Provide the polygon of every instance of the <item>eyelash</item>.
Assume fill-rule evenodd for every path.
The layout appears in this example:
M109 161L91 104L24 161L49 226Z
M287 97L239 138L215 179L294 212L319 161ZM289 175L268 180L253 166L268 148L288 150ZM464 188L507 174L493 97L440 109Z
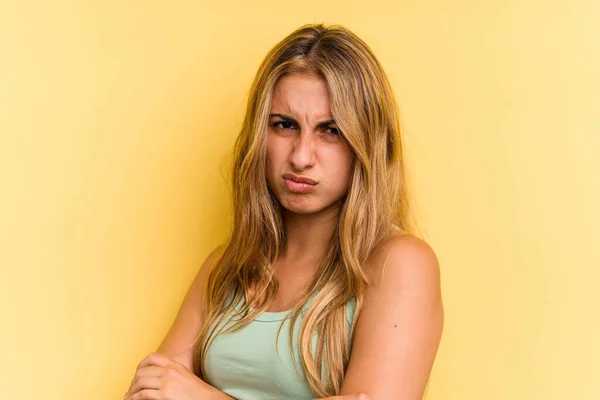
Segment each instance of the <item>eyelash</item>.
M290 124L293 128L294 124L294 123L287 121L278 121L271 124L272 127L278 129L278 128L285 129L291 129L291 127L285 128L282 126L279 125L285 123ZM339 129L338 128L330 127L326 129L330 129L336 131L334 132L326 132L332 135L339 135L340 133Z

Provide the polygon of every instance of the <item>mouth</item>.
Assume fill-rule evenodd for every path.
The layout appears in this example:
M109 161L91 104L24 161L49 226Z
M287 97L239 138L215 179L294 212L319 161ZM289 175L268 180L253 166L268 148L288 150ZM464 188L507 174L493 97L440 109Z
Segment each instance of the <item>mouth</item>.
M290 192L299 193L308 193L313 191L318 183L318 182L312 179L305 177L299 176L292 174L284 174L283 177L286 186Z
M307 184L314 185L318 184L318 182L310 178L296 175L291 173L287 173L283 175L284 179L293 181L299 183L303 183Z

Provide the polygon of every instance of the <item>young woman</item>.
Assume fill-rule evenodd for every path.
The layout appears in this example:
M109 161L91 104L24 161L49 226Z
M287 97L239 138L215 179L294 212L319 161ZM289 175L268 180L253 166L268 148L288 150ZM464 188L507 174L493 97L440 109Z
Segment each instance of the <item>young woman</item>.
M296 30L273 48L262 63L250 91L246 116L236 146L233 176L233 225L227 242L209 254L187 294L174 323L159 349L141 361L125 399L180 400L226 399L256 400L330 398L388 400L418 400L423 396L442 334L443 316L438 260L429 245L415 235L410 218L397 109L388 80L369 47L353 33L340 26L307 25Z

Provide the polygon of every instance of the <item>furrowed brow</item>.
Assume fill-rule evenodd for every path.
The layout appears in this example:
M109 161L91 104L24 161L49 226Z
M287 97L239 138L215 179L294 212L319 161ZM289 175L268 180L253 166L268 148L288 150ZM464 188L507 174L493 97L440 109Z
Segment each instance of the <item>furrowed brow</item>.
M284 121L293 123L297 124L297 121L293 118L289 116L283 114L277 113L276 113L268 115L271 117L278 117L284 120ZM336 124L335 120L331 119L320 122L315 126L318 128L325 128Z
M319 128L326 128L330 126L330 125L334 125L336 124L334 120L332 119L324 121L318 123L317 126Z
M269 117L279 117L285 121L287 122L291 122L297 124L297 121L291 117L283 114L276 113L274 114L270 114Z

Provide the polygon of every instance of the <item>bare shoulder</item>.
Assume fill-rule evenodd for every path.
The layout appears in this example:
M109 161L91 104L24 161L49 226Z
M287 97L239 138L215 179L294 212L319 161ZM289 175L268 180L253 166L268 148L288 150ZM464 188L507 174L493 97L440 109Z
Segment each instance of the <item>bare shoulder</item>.
M403 234L389 238L376 249L368 263L366 274L369 282L365 290L363 306L358 319L352 345L351 360L341 389L342 394L362 392L367 394L373 399L416 399L422 397L440 341L443 328L444 316L440 285L440 270L437 257L430 245L416 236Z
M224 245L222 244L214 248L208 255L200 268L198 272L197 278L201 283L205 283L206 280L211 267L216 261L221 254L224 249Z
M439 282L440 276L440 268L438 258L434 250L426 241L411 234L401 234L397 233L384 241L374 252L366 272L371 286L379 287L382 282L386 282L388 278L395 278L405 283L413 282L416 280L423 280L428 281L432 284Z
M210 268L220 255L223 249L222 244L211 251L199 269L194 279L188 289L176 316L167 334L156 352L165 355L182 364L192 371L193 345L203 325L203 314L204 290L206 285L206 281Z
M184 299L182 306L191 307L200 311L202 307L202 299L208 275L212 266L217 260L223 249L224 245L219 245L210 252L198 270L195 277L188 290Z

